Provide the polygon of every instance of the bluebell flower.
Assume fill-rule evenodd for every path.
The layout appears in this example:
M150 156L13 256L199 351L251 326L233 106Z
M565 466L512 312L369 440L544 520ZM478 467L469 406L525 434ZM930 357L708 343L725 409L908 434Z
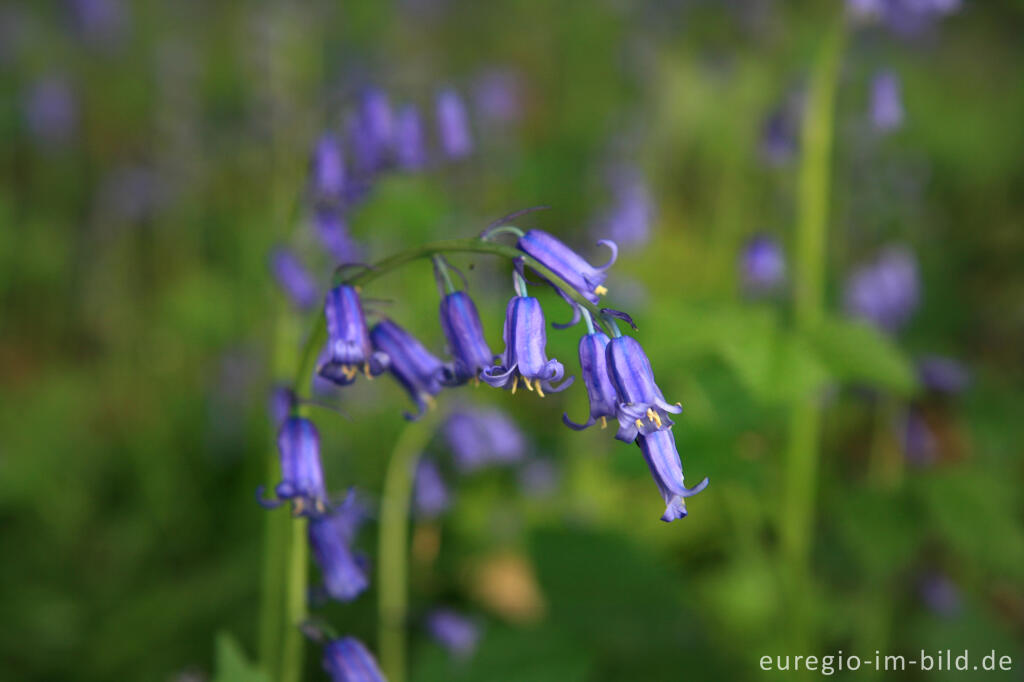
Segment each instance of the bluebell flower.
M442 429L443 433L451 448L455 465L461 473L469 473L491 464L507 464L521 460L526 450L525 439L513 420L500 410L492 409L461 409L452 413L446 421Z
M673 423L668 413L677 414L683 410L678 404L673 405L667 402L655 381L649 360L639 343L634 338L623 336L611 340L606 347L607 368L618 395L617 415L620 426L615 438L630 443L640 434L646 435L652 432L669 428Z
M454 362L445 367L445 383L449 385L458 385L478 378L480 373L494 362L495 357L486 341L477 308L468 294L462 290L445 295L440 304L440 322Z
M433 405L433 399L442 389L441 381L443 370L442 362L432 354L414 337L389 319L383 319L370 330L370 336L374 349L385 354L389 361L388 370L395 379L407 392L417 407L416 414L404 413L407 419L414 420L423 414L428 406Z
M647 244L655 217L655 207L654 200L641 171L637 168L629 167L619 167L614 170L611 180L612 205L599 224L601 231L609 236L616 244L626 248L638 248Z
M427 156L422 119L415 106L409 105L401 110L397 118L394 136L395 155L398 166L403 169L412 171L421 169L426 165Z
M919 304L919 280L916 260L910 251L899 247L889 247L875 261L855 270L847 281L844 294L845 298L844 304L848 314L867 320L885 331L894 332L903 326Z
M436 112L439 136L443 152L449 159L460 159L469 155L472 151L473 146L467 113L463 101L455 90L450 88L442 91L438 94L436 102Z
M368 587L369 583L364 567L352 552L351 547L364 513L357 502L353 491L343 503L325 513L312 515L308 527L308 536L313 555L320 568L327 594L339 601L345 602L352 601Z
M271 254L271 269L278 284L294 305L303 310L313 307L318 299L317 286L312 276L305 268L294 253L280 246Z
M55 145L67 143L75 133L78 121L78 107L77 100L68 81L62 76L53 75L42 78L33 84L27 94L24 104L24 115L29 132L39 141L48 145Z
M320 206L315 210L314 221L317 234L322 245L337 264L356 263L360 258L360 249L349 233L346 222L339 209L333 206Z
M971 379L969 371L961 364L951 358L933 355L920 357L917 362L917 375L920 382L926 389L937 393L954 394L962 392L969 386Z
M458 658L463 659L470 657L476 649L480 635L480 630L476 623L455 611L450 609L436 609L428 614L426 618L426 626L430 635L452 655Z
M374 657L359 640L352 637L344 637L330 640L325 646L323 662L324 669L331 676L332 682L387 682Z
M616 261L618 249L616 244L609 240L600 240L597 244L606 246L613 252L608 262L600 267L591 266L584 258L549 233L539 230L529 230L517 241L517 248L538 261L560 277L591 303L597 304L601 295L607 293L607 288L603 284L607 276L605 271Z
M371 175L383 169L391 162L394 142L394 120L388 96L384 91L370 86L361 93L357 114L349 119L347 130L348 136L348 146L352 150L357 170L366 175Z
M750 294L760 294L767 293L777 290L783 283L785 279L786 267L785 257L780 245L773 237L766 235L756 235L746 243L742 250L740 266L744 289Z
M278 429L291 414L297 403L297 398L294 393L290 388L283 386L277 386L272 389L270 399L269 411L272 422Z
M871 82L870 111L870 117L873 127L880 132L890 132L899 128L902 124L904 116L899 78L894 72L884 71L877 74Z
M413 502L415 514L420 518L431 519L438 517L448 509L451 503L450 494L439 469L436 463L431 459L424 457L418 462L414 484L413 495Z
M920 578L918 588L920 597L925 606L935 614L947 618L955 617L961 611L961 600L960 591L956 584L946 575L937 571L929 571Z
M262 500L262 485L258 493L261 504L267 508L274 508L287 501L291 501L294 515L310 515L322 513L326 509L327 497L320 456L320 442L317 430L311 421L300 417L289 417L282 425L278 434L278 445L282 478L275 488L276 500Z
M484 72L476 81L473 94L476 110L483 120L506 125L516 123L521 120L524 110L523 84L519 74L514 71L497 69Z
M798 144L798 121L791 107L785 106L770 113L764 121L761 131L760 142L760 155L768 165L777 167L785 165L794 157Z
M358 291L352 285L342 284L331 289L326 296L324 309L328 339L327 347L329 355L327 362L318 366L319 375L341 385L347 385L354 381L361 369L368 378L381 373L387 366L388 356L379 352L374 352Z
M660 520L668 522L683 518L687 515L685 499L702 491L708 484L708 478L703 479L697 486L690 488L685 487L682 466L671 429L665 429L638 436L636 441L642 452L645 460L666 504L666 509Z
M544 316L539 300L533 297L514 296L508 304L503 336L506 346L502 364L489 367L481 372L480 378L493 387L511 389L514 394L521 379L528 390L536 390L539 396L543 397L545 392L556 392L566 389L572 382L572 376L556 387L552 382L562 379L564 372L563 364L554 359L549 360L546 355L546 333Z
M582 377L585 385L590 407L588 420L583 424L575 424L563 413L563 422L572 429L581 430L593 425L597 420L601 420L602 428L606 427L608 417L616 417L618 403L617 392L609 374L606 355L606 348L610 341L609 337L600 331L582 336L579 343L579 359Z
M916 35L926 30L937 20L958 10L962 0L847 0L847 6L856 18L880 20L888 29L899 35L907 37Z
M898 423L904 454L908 462L915 465L924 467L934 462L938 454L938 442L925 416L919 407L911 406L906 411Z
M334 135L326 133L317 141L312 158L312 181L314 193L317 199L329 202L340 202L344 196L345 186L345 166L341 146Z
M106 47L116 44L123 36L127 27L127 20L124 8L119 0L71 0L70 4L75 28L85 41L94 45Z

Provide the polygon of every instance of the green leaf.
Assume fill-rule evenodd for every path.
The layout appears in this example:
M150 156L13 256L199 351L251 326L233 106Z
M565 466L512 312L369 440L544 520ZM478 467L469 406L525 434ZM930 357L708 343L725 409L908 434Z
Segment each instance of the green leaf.
M226 632L219 632L216 637L216 671L212 682L270 682L269 676L257 665L249 662L243 650L234 637Z
M907 358L890 339L875 328L863 322L832 317L825 319L806 335L810 348L825 365L829 374L840 381L865 383L889 390L900 395L911 395L916 389L916 380L911 366Z

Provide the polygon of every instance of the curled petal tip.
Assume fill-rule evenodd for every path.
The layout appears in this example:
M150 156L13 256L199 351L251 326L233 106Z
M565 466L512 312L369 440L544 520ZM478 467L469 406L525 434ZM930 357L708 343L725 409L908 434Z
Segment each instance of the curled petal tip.
M603 265L595 268L602 271L609 268L616 262L618 254L618 245L612 240L603 239L598 241L596 245L602 245L607 247L611 252L610 259Z
M701 492L708 486L709 482L709 478L705 477L701 482L692 488L686 489L684 488L685 492L681 493L682 497L688 497L693 496Z
M273 499L265 497L266 487L265 485L259 485L255 491L256 502L265 509L275 509L281 506L284 503L278 499Z
M563 413L562 422L568 427L576 431L581 431L587 429L595 423L595 420L591 417L583 424L578 424L574 422L568 417L567 413Z

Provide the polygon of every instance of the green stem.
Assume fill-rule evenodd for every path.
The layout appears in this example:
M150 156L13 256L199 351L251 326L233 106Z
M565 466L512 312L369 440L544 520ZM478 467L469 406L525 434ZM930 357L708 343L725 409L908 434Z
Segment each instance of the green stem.
M285 601L284 636L281 655L281 682L297 682L301 679L304 639L300 626L307 616L308 548L306 529L307 522L305 518L299 517L291 520L291 532Z
M831 149L833 134L835 95L840 57L844 40L843 18L841 14L825 35L815 62L802 128L801 159L799 170L794 284L795 290L794 322L798 333L805 333L819 322L823 314L827 227L831 174ZM814 525L821 417L816 394L798 399L793 405L789 420L789 443L784 469L782 504L779 533L793 624L791 632L796 645L807 646L810 633L806 600L809 585L811 536Z
M390 458L382 491L379 528L378 587L379 593L378 612L380 666L390 682L402 682L405 678L405 664L408 597L407 592L407 569L409 510L416 465L421 453L431 439L438 416L434 411L417 422L410 422L400 434Z

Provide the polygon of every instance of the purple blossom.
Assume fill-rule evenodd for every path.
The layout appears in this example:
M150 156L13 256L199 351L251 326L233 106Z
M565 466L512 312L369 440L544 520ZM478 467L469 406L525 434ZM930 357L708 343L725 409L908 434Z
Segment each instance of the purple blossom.
M320 441L318 432L312 422L300 417L289 417L283 423L278 434L278 443L282 480L275 488L276 500L262 500L262 485L258 492L258 499L264 508L274 508L287 501L291 501L294 515L314 515L325 511L327 498L320 456Z
M368 587L369 583L364 567L351 551L351 546L363 518L363 511L351 490L346 500L326 513L313 515L309 522L308 537L315 559L320 568L326 590L331 597L342 602L352 601Z
M495 358L484 337L482 325L475 305L467 293L459 291L445 295L440 304L440 323L454 361L445 367L445 384L450 385L459 385L471 380L477 380L480 372L490 366Z
M922 576L919 582L918 589L921 600L928 609L937 615L947 618L955 617L961 610L961 600L960 591L956 584L945 574L933 571Z
M118 0L70 0L69 4L75 28L86 42L103 47L114 45L122 39L127 27L127 19L124 8Z
M458 658L463 659L470 657L476 649L480 635L479 627L471 620L451 609L436 609L428 614L426 618L426 627L431 636L452 655Z
M683 518L687 515L685 498L695 495L708 486L708 478L703 479L698 485L691 489L685 486L682 466L671 429L663 429L646 434L639 435L636 441L642 452L645 460L666 504L666 509L660 520L668 522Z
M902 125L904 114L899 77L894 72L884 71L877 74L873 79L871 84L870 117L872 124L877 131L883 133L894 131Z
M333 682L387 682L374 657L359 640L352 637L345 637L331 640L325 646L323 661L323 667L330 676Z
M473 96L476 109L482 119L502 124L514 124L522 119L524 107L521 77L517 73L507 70L491 70L482 74L476 81Z
M907 37L913 36L927 30L936 20L960 10L961 0L847 0L847 6L853 16L860 19L879 20L890 30L899 35Z
M32 135L42 143L50 145L66 144L72 138L76 130L78 121L78 107L76 98L68 81L63 76L49 75L36 81L27 94L24 104L24 113L27 127Z
M655 381L650 362L640 344L634 338L623 336L611 340L606 347L606 355L608 371L618 396L617 417L620 425L615 438L625 442L633 442L639 434L644 435L667 429L674 424L669 415L682 412L682 407L667 402Z
M890 247L881 253L875 261L855 270L846 283L845 294L845 307L849 315L867 320L885 331L894 332L903 326L919 304L919 283L916 259L908 249L897 247Z
M787 164L795 155L798 144L797 137L798 119L787 106L771 113L764 121L761 132L760 145L760 153L765 162L771 166L778 167Z
M934 434L924 415L919 408L912 406L905 412L899 425L901 438L905 457L909 462L918 466L925 466L932 463L936 459L938 451L938 444Z
M378 88L371 87L364 90L360 98L357 114L349 119L348 134L348 144L353 153L358 170L365 175L371 175L383 169L390 163L393 152L394 140L394 121L390 103L387 94Z
M274 276L280 288L297 307L304 310L311 308L316 304L318 298L317 285L310 274L295 255L295 254L283 247L277 247L271 255L271 268Z
M297 398L290 388L278 385L272 389L269 402L269 412L271 420L275 427L279 428L290 415L297 404Z
M318 238L325 249L337 264L353 263L358 262L361 256L359 247L350 235L345 219L338 208L330 206L320 206L315 212L314 221Z
M433 460L424 457L419 460L417 467L413 493L414 512L417 516L426 519L433 519L444 513L450 506L451 502L449 492L437 464Z
M601 331L582 336L579 343L579 359L582 377L585 385L590 407L588 420L582 424L575 424L563 413L563 423L576 430L586 429L600 419L603 429L607 423L607 418L616 416L618 399L616 389L609 374L606 356L606 349L611 339Z
M414 171L422 169L427 164L427 156L422 119L416 108L411 105L407 105L398 114L395 129L395 153L398 166L404 170Z
M564 374L564 367L559 361L547 358L545 321L539 301L535 297L514 296L508 304L503 336L506 346L502 363L485 369L480 374L481 380L496 388L510 389L514 394L521 379L528 390L536 390L540 397L544 397L544 392L556 392L566 389L572 382L573 376L556 386L553 382L561 380Z
M314 195L318 200L330 203L336 203L342 200L345 190L345 164L341 147L334 134L326 133L317 141L312 158L312 183Z
M785 257L780 245L774 238L767 235L757 235L749 240L745 245L741 254L740 267L744 288L748 292L752 294L761 294L775 291L784 283L786 267Z
M613 176L611 188L613 201L609 211L599 223L602 232L609 235L615 243L624 247L639 248L648 242L656 211L653 198L641 172L637 169L619 169Z
M920 382L926 389L939 393L952 394L962 393L969 385L972 380L969 371L961 364L951 358L934 355L920 357L917 362L917 375Z
M443 369L441 361L434 356L414 337L390 320L384 319L377 323L369 333L374 349L385 354L389 359L388 369L393 378L404 388L417 407L416 414L404 413L407 419L414 420L421 416L429 406L433 404L433 399L442 389L441 381Z
M360 296L356 288L350 285L342 284L331 289L325 298L324 311L328 338L326 362L318 365L317 374L340 385L349 385L362 370L368 378L379 374L388 366L388 357L383 353L374 351L368 331Z
M472 153L473 145L467 113L463 101L455 90L450 88L442 91L438 94L436 102L436 113L439 137L444 154L451 159L461 159Z
M470 473L491 464L505 464L521 460L525 452L525 441L522 433L511 419L503 412L493 409L464 409L453 413L445 422L442 431L452 451L455 464L461 473Z
M601 295L607 293L607 288L603 284L607 277L606 270L613 265L617 257L618 249L614 241L600 240L597 244L607 246L612 252L609 261L603 265L596 267L591 265L581 256L569 247L548 233L540 230L530 230L520 237L516 245L519 250L537 260L571 286L582 296L592 303L597 304Z

